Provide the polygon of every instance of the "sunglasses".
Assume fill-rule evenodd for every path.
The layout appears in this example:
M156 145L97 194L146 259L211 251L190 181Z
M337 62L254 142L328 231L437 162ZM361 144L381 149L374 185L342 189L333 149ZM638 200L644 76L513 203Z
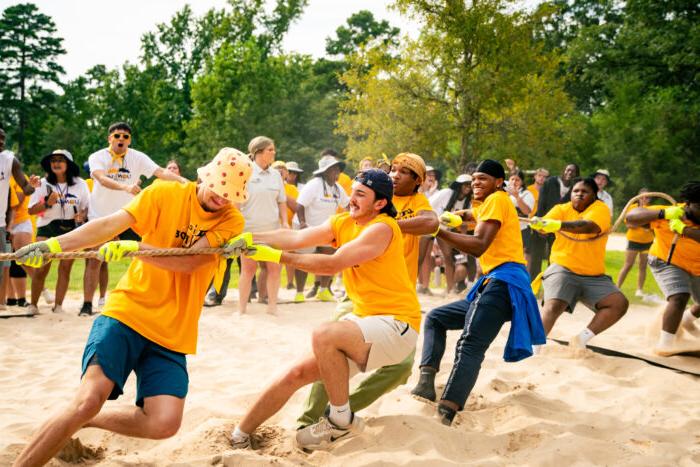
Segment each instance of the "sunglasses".
M128 140L130 139L130 135L129 134L121 133L115 133L111 136L116 139L121 139Z

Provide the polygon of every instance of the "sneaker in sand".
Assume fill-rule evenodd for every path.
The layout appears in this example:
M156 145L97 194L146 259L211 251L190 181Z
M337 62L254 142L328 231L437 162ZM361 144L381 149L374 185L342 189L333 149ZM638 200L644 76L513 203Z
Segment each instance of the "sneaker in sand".
M54 303L55 299L54 295L48 289L44 288L41 292L41 295L45 301L49 305Z
M304 303L306 299L303 292L297 292L294 298L294 303Z
M337 441L348 439L361 433L364 429L364 423L361 418L353 414L353 418L351 424L345 428L341 428L332 423L329 419L323 417L316 423L308 426L297 431L296 436L296 441L298 446L303 449L309 450L322 449L330 446Z
M335 298L328 288L321 288L315 296L316 299L323 302L335 302L336 300Z

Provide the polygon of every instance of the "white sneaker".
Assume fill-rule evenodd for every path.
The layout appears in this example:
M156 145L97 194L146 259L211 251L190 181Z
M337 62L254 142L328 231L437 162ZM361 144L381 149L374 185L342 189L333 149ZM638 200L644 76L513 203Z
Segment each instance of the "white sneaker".
M62 305L55 305L52 309L53 313L63 313L63 310Z
M651 293L649 294L645 294L645 295L643 299L645 300L643 301L652 302L650 303L661 304L666 302L661 298L655 294Z
M300 448L309 450L320 449L328 446L337 441L351 438L361 433L364 429L364 423L361 418L353 414L353 419L350 425L346 428L339 428L328 419L323 417L316 423L308 426L297 431L296 436L296 440L297 444Z
M638 289L635 292L635 296L640 298L645 299L646 297L646 295L642 290Z
M39 313L38 306L31 304L27 307L26 311L27 315L32 315L32 316L40 314Z
M237 439L233 436L233 432L231 435L231 445L233 449L252 449L251 441L251 437L250 436L244 437L246 438Z
M55 299L54 294L49 291L48 289L44 288L41 293L42 296L46 303L50 305L54 303Z
M106 302L105 297L100 297L98 300L98 310L100 310L100 311L104 308L105 302Z

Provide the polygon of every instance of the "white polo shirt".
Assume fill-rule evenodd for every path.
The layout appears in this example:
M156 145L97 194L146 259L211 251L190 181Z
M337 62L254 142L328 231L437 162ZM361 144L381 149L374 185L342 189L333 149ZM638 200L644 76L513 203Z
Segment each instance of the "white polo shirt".
M12 166L14 159L14 153L8 150L3 150L0 154L0 228L6 227L6 213L8 209L9 193L9 187L10 179L12 176Z
M316 176L308 181L301 191L297 199L297 203L304 206L305 219L308 226L315 226L320 225L333 215L337 213L338 208L346 208L349 203L349 198L343 188L336 182L333 186L329 186L320 176Z
M286 203L286 197L283 180L278 170L272 168L271 166L264 170L254 161L253 166L253 172L247 186L249 195L248 201L240 205L240 210L245 220L245 230L251 232L261 232L280 228L279 203Z
M90 155L88 160L91 174L97 170L103 170L108 178L122 185L130 185L139 181L142 175L149 179L159 167L150 157L139 151L129 148L123 158L113 161L108 148L104 148ZM134 195L125 191L111 189L104 187L93 175L94 185L90 198L88 218L91 220L109 215L121 209L133 199Z

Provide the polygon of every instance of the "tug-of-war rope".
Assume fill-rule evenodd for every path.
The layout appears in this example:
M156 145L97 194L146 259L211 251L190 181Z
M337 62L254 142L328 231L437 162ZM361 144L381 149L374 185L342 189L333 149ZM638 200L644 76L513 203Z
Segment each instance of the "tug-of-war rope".
M177 256L202 255L213 255L226 253L227 249L210 247L208 248L163 248L142 250L125 252L123 257L137 257L141 256L152 257ZM639 199L644 197L651 198L662 198L673 204L677 202L670 196L664 193L658 192L649 192L635 196L628 201L623 210L611 229L588 238L577 238L560 231L557 233L564 237L573 241L580 242L588 242L593 241L616 230L622 224L625 215L630 206ZM98 250L84 250L82 251L75 251L55 253L44 253L43 257L47 259L98 259ZM0 261L8 261L15 260L19 257L14 253L0 253ZM471 210L466 209L453 212L458 215L466 213ZM522 221L529 222L533 220L529 218L518 218ZM678 237L676 234L672 247L674 247Z

